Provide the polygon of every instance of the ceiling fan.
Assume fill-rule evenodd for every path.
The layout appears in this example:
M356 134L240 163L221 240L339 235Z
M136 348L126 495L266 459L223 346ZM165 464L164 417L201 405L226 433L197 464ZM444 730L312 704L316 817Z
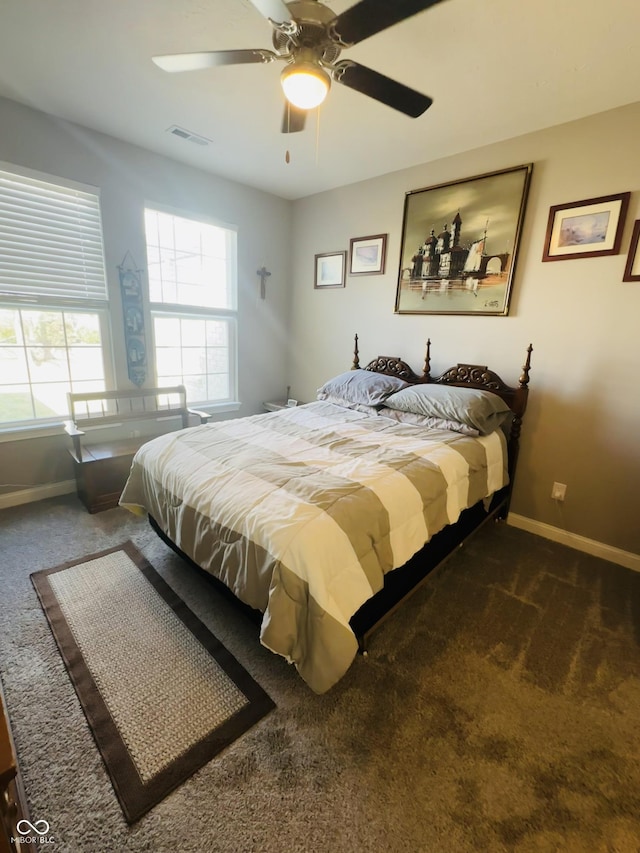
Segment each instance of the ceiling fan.
M282 126L283 134L304 130L306 112L322 103L333 80L414 118L423 114L432 103L432 99L367 67L348 59L338 60L342 51L442 1L438 0L363 0L336 16L331 9L319 0L249 0L271 24L274 30L272 39L275 50L257 49L227 50L153 56L153 62L165 71L176 72L197 70L226 65L264 63L280 60L287 63L280 77L287 101Z

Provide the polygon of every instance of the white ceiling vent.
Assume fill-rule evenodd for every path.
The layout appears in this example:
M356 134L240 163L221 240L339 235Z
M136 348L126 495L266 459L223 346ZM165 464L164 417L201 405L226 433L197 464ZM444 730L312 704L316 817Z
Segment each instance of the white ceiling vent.
M174 125L167 129L167 132L175 136L201 146L207 146L213 141L175 125Z

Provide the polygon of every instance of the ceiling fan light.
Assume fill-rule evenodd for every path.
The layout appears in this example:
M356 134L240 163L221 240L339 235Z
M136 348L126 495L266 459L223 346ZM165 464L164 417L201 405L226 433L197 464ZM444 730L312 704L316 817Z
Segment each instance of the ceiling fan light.
M317 64L307 61L300 61L289 64L283 71L281 77L281 84L287 99L292 105L301 109L312 109L320 105L325 99L330 87L331 80L329 75Z

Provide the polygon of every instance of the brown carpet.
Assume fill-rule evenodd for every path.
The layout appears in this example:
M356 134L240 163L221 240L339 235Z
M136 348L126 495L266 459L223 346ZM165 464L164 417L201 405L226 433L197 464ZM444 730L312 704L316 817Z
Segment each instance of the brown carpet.
M131 824L273 708L273 702L230 653L184 604L130 541L120 546L30 576L34 585L126 817Z
M293 668L260 646L255 626L163 544L144 522L119 509L89 516L72 495L0 512L0 665L33 821L46 819L56 840L55 853L201 853L317 853L639 853L640 845L640 574L504 525L489 525L462 549L371 637L368 658L358 657L344 679L323 697L310 693ZM277 702L277 708L187 780L131 827L126 823L29 580L30 572L115 545L130 537L183 600Z

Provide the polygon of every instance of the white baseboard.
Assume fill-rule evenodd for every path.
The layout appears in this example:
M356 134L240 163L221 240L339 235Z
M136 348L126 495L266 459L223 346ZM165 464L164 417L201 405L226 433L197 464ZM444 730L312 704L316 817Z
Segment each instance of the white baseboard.
M48 498L76 492L76 484L75 480L68 480L59 482L46 484L6 493L0 494L0 509L11 507L42 500Z
M513 526L560 543L575 549L604 559L633 570L640 572L640 555L635 554L561 529L545 523L533 520L517 514L508 513L507 523Z

